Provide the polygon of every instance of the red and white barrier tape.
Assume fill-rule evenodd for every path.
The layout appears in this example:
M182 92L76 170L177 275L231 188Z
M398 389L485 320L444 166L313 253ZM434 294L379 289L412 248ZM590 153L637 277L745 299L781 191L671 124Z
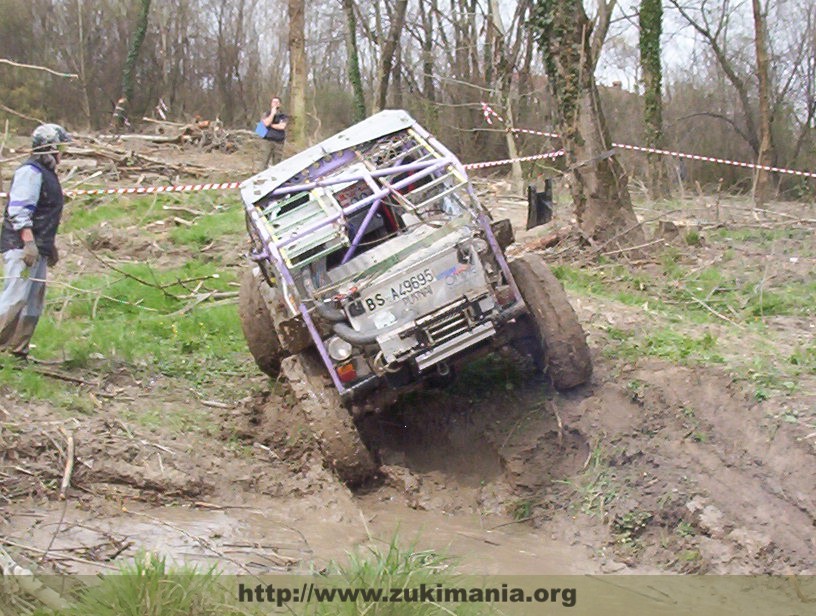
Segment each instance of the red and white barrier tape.
M104 189L78 189L68 190L64 193L66 197L112 195L146 195L164 193L195 192L209 190L229 190L239 188L241 182L226 182L224 183L213 183L163 186L116 188ZM563 155L563 150L558 151L516 158L465 164L465 169L478 169L509 164L516 161L520 162L548 158L555 158ZM0 198L6 198L8 193L0 192Z
M161 193L182 192L195 192L207 190L222 190L237 189L241 182L226 182L222 183L190 184L186 185L157 186L102 189L76 189L64 191L65 197L108 195L145 195ZM0 192L0 198L5 198L9 194Z
M714 163L722 164L798 176L803 177L816 178L816 173L757 164L720 158L668 150L617 143L612 143L613 147L635 151L643 152ZM509 131L553 138L558 138L558 134L549 132L520 128L510 128ZM481 102L485 118L492 116L505 123L504 118L497 113L486 103ZM492 125L492 120L488 123Z
M562 150L552 152L521 157L476 163L471 163L463 165L467 169L478 169L509 164L513 162L520 162L550 158L556 158L564 155L564 151Z

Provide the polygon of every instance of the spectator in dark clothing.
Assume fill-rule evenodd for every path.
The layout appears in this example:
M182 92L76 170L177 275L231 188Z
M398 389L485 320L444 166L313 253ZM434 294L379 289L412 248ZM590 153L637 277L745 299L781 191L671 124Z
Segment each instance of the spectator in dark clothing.
M281 101L279 97L276 96L271 99L270 111L262 116L261 121L267 130L263 141L263 145L259 162L259 171L261 171L280 162L282 158L283 149L286 136L285 130L287 125L288 117L280 111Z
M32 133L32 155L15 171L0 233L0 251L3 255L5 279L0 301L0 347L21 358L27 357L30 342L42 311L44 302L47 267L56 265L59 259L55 239L61 218L64 200L62 188L55 170L60 161L62 144L71 141L70 135L60 126L55 124L43 124Z

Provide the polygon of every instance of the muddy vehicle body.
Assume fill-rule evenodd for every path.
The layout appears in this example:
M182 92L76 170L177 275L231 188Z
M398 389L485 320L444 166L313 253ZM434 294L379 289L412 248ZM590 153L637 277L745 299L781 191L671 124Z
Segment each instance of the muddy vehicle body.
M377 114L245 181L241 186L254 266L244 276L240 296L241 321L248 345L260 369L271 375L283 374L329 465L348 483L359 483L377 471L377 464L356 430L355 421L364 413L380 409L402 391L450 380L457 364L510 343L530 354L560 390L578 386L590 377L591 365L584 333L558 282L538 256L528 255L508 263L503 250L513 240L508 221L494 222L479 201L458 158L403 111L389 110Z

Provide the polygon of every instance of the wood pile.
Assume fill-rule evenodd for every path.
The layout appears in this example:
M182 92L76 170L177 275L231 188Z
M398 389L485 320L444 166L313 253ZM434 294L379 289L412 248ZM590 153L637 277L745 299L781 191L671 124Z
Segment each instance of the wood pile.
M171 178L182 176L203 177L214 171L198 164L186 162L174 162L141 152L114 145L105 137L79 136L75 144L67 147L61 168L70 170L65 180L75 176L79 172L90 172L96 177L103 175L112 179L119 179L147 174Z
M226 130L220 120L202 120L199 116L189 123L182 123L146 118L141 119L153 126L156 134L152 135L119 135L122 140L139 139L154 143L172 143L187 146L193 146L204 152L220 151L226 153L232 153L236 151L247 136L254 136L253 132L246 130Z

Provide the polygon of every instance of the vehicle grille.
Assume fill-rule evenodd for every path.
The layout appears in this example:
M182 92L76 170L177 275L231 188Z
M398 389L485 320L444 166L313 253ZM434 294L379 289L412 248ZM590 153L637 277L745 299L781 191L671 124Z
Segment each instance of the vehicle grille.
M437 346L455 338L460 335L470 330L470 323L465 311L458 311L428 325L423 328L427 338L427 342L429 346Z

